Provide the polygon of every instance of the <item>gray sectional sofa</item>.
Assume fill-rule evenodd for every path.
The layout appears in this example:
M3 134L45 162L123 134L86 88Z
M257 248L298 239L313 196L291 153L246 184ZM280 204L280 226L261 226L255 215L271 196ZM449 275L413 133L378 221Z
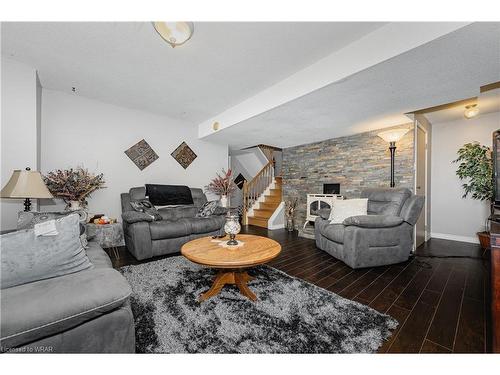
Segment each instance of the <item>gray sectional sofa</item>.
M32 353L40 352L71 353L135 353L135 338L134 321L129 301L131 289L124 277L117 271L113 269L109 258L102 248L95 242L90 242L86 253L93 266L89 269L69 274L10 287L1 290L1 329L0 346L1 352Z
M414 195L409 189L366 189L361 194L361 198L368 198L368 215L348 217L342 224L330 224L329 218L330 210L321 210L320 215L315 222L315 235L317 247L325 251L353 268L359 268L377 266L399 263L407 260L413 248L413 230L421 212L424 202L423 197Z
M207 217L196 217L198 210L208 201L202 189L196 188L190 188L194 204L175 207L162 208L158 210L163 219L158 221L152 221L136 220L133 215L124 214L133 210L130 201L139 201L146 198L146 187L135 187L130 189L128 193L121 193L121 202L123 225L126 246L128 250L136 259L141 260L172 253L179 252L182 245L191 240L196 238L213 235L222 235L225 221L225 212Z

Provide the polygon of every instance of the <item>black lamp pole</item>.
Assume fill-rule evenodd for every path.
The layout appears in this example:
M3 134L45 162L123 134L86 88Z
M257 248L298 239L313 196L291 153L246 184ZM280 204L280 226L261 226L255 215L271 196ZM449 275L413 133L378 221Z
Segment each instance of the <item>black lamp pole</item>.
M24 205L24 210L25 212L29 212L31 209L31 202L30 198L25 198ZM30 167L26 167L25 169L26 171L30 171L31 169Z
M395 157L395 152L396 148L395 143L393 140L391 143L390 141L390 148L389 146L391 161L391 173L390 188L395 187L394 175Z

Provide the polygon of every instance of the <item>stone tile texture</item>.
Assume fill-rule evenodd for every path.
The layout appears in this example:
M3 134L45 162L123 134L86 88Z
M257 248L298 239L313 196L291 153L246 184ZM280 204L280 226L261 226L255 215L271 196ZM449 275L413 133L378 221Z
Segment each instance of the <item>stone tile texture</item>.
M372 187L388 187L390 180L390 159L389 144L376 135L381 131L377 130L349 136L331 139L319 142L291 147L283 150L283 164L282 168L283 182L283 195L284 201L292 195L298 194L299 200L295 220L295 227L300 228L304 223L306 216L306 193L323 193L323 183L340 183L340 193L347 198L358 198L362 189ZM404 125L412 129L396 144L395 171L395 179L396 187L407 187L413 190L414 184L414 134L412 124Z

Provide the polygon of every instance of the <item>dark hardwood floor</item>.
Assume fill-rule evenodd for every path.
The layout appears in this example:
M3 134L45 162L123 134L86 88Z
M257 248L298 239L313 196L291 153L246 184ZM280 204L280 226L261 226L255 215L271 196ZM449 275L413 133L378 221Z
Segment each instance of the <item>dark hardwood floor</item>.
M489 300L489 254L483 254L478 245L445 240L432 239L417 249L416 256L404 263L390 266L354 270L317 248L314 241L298 237L296 232L290 233L284 230L269 231L263 228L247 226L241 232L266 236L279 242L283 249L279 257L272 261L269 265L347 298L370 306L379 311L390 315L400 322L392 337L379 349L380 353L482 353L491 351ZM115 267L139 263L124 247L119 249L119 259L110 254Z

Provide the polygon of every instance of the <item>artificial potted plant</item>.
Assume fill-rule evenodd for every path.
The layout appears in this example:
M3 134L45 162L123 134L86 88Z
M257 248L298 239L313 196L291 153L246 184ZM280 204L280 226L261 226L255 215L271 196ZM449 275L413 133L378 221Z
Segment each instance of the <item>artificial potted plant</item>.
M458 158L452 162L459 163L456 175L464 182L462 185L464 191L463 198L470 197L477 200L489 202L491 208L494 197L494 185L493 174L492 153L491 148L479 144L479 142L473 142L463 145L457 152ZM485 231L479 232L477 234L482 248L489 248L490 244L489 222L488 217L486 220Z
M68 210L80 210L86 207L87 203L87 198L96 190L104 188L105 180L104 182L103 173L95 175L89 172L88 170L80 167L63 170L59 169L48 173L47 175L43 176L45 184L54 197L61 198L66 202Z
M236 186L232 177L232 173L231 169L228 169L227 172L223 169L221 174L217 173L215 178L211 180L209 184L205 188L205 190L219 196L222 207L228 207L228 197L236 190Z

